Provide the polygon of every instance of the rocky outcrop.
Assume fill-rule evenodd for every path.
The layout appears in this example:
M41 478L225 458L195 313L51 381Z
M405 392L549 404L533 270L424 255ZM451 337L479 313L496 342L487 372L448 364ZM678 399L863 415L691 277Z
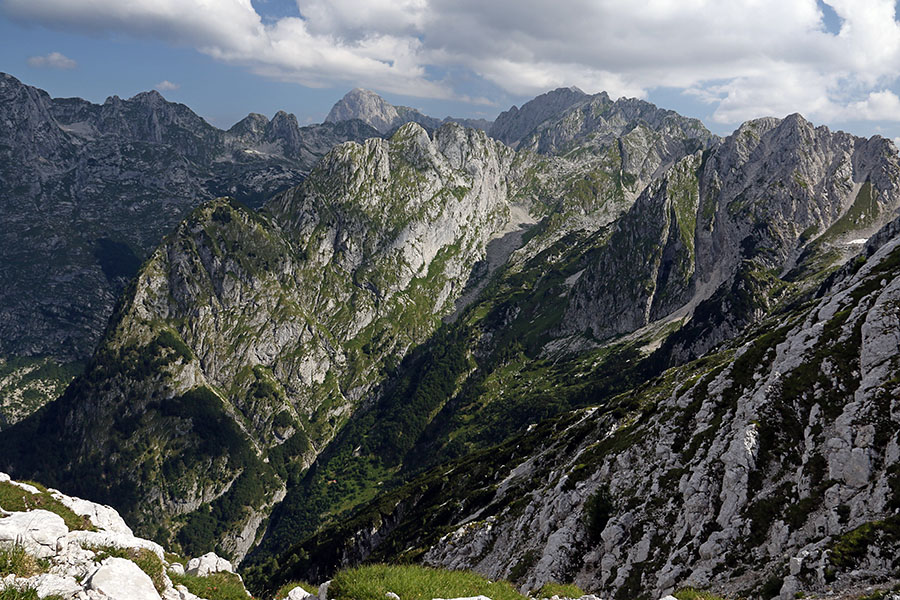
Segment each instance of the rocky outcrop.
M555 212L513 259L445 339L417 353L399 377L428 382L434 372L456 385L422 412L436 415L421 432L402 460L409 479L319 532L279 559L293 564L291 577L325 577L340 565L420 556L431 565L476 570L491 578L513 578L523 590L567 579L605 596L661 595L687 585L764 598L891 584L897 547L897 385L898 323L891 311L898 272L898 158L887 141L834 133L796 117L749 122L720 144L686 155L654 177L623 215L584 233ZM331 451L343 461L372 461L370 438L396 422L388 418L352 429L353 439L337 440ZM439 357L449 340L463 344L472 361L454 372L427 354ZM421 399L398 385L397 407ZM321 456L317 468L336 473L337 461ZM539 237L561 222L562 236L546 241ZM381 406L369 414L394 416Z
M189 561L187 566L186 573L190 575L205 577L212 573L223 572L234 572L230 562L218 556L215 553L211 552L200 557L194 558Z
M633 442L620 450L592 454L589 444L568 464L572 465L599 458L585 482L570 482L577 470L557 482L554 494L538 494L519 519L554 524L541 526L546 543L534 568L538 580L581 562L579 579L589 586L621 588L634 574L661 592L678 585L718 586L732 576L731 590L777 575L783 598L796 592L889 577L891 566L878 556L895 556L894 537L878 538L874 524L896 520L896 494L890 491L896 467L896 387L897 319L880 308L894 301L898 239L878 248L857 273L769 339L750 341L724 369L713 369L692 384L661 399L647 422L616 430L611 436L628 437ZM577 550L584 525L552 505L563 500L582 503L607 485L616 509L586 554ZM498 542L480 565L493 564L506 545ZM862 539L863 546L849 556L843 548L850 538ZM492 538L498 541L513 530L495 523ZM679 413L685 417L693 438L678 433ZM797 557L799 567L788 570L787 557ZM657 498L633 506L627 498ZM445 546L440 554L461 555ZM865 575L853 569L867 564Z
M42 491L30 485L10 480L8 475L0 472L0 484L14 487L24 493L24 504L43 505L48 494L61 504L52 510L0 511L0 552L24 551L26 557L3 564L15 570L0 579L0 592L8 589L33 590L39 598L50 596L71 600L188 600L199 599L182 585L174 585L167 572L183 571L183 564L176 562L169 564L161 547L150 541L134 537L126 524L112 508L65 495L55 490ZM205 577L214 572L231 571L229 562L210 553L191 562L202 566L189 576ZM78 526L89 529L70 529L58 512L66 516L78 515L87 520ZM73 512L66 514L65 507Z
M888 239L882 236L817 292L818 299L775 315L760 331L701 359L675 369L624 396L535 427L482 455L440 467L438 475L423 476L393 495L394 509L373 522L361 519L346 553L362 546L379 559L378 547L424 548L424 563L446 568L473 569L491 578L517 578L522 589L533 589L548 581L570 580L605 597L657 596L688 586L765 598L893 585L898 548L898 414L900 327L894 307L900 288L900 242L895 221L884 230L896 232ZM426 514L439 516L448 533L439 539L407 527Z
M100 593L111 600L158 600L160 595L154 587L153 582L149 576L145 573L133 562L127 559L111 557L102 561L97 569L86 579L87 589Z

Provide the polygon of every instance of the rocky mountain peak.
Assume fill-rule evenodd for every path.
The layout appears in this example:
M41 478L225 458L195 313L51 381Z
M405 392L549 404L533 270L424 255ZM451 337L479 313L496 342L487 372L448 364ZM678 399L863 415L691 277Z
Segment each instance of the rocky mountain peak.
M357 88L349 92L333 106L325 120L327 122L337 122L355 119L360 119L373 127L381 133L386 133L397 125L400 116L396 108L387 102L377 94L369 90Z
M256 113L251 113L233 125L227 132L230 135L253 144L257 144L261 142L265 134L266 129L270 122L266 116Z
M282 141L285 152L295 152L300 146L302 137L299 125L295 115L282 111L278 111L271 121L266 125L265 138L268 141Z
M149 90L138 93L128 100L131 102L157 106L169 103L168 102L161 93L156 90Z
M489 123L482 119L459 119L448 117L442 120L426 115L416 109L405 106L395 106L387 102L377 94L369 90L357 88L347 93L343 98L336 103L326 118L326 122L335 123L353 120L360 120L373 127L381 134L390 134L405 123L414 122L419 124L429 130L434 130L447 122L457 122L465 126L486 130Z
M59 130L51 113L51 105L49 96L41 90L24 84L13 76L3 73L0 79L0 122L4 123L4 137L8 136L9 159L12 166L13 152L16 152L16 160L32 156L43 156L51 160L58 156L48 156L67 152L62 147L67 146L67 136Z
M589 96L576 87L569 87L556 89L541 95L526 103L520 109L515 106L499 115L490 128L489 133L494 138L514 147L526 135L541 123L560 114L575 104L587 98ZM608 96L604 92L600 95L608 100Z

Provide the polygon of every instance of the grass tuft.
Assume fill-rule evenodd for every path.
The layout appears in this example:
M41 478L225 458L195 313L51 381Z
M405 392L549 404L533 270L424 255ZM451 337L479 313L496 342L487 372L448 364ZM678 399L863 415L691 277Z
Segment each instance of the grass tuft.
M78 515L55 498L44 488L40 488L39 493L33 494L9 482L0 482L0 507L7 511L16 512L22 512L39 509L50 511L62 517L67 527L71 530L95 530L89 519L84 516Z
M711 592L690 587L679 589L672 595L679 600L726 600L722 597Z
M211 573L208 577L201 577L190 575L170 575L173 585L184 585L192 594L208 600L246 600L250 598L247 593L242 582L236 574L225 572Z
M580 598L585 595L584 591L574 584L563 584L552 582L548 582L542 586L535 596L537 598L551 598L555 596L562 598Z
M383 600L388 592L393 592L403 600L431 600L435 598L453 598L483 595L495 600L524 600L524 596L520 595L508 582L491 582L477 574L466 571L449 571L411 565L387 565L379 564L358 567L341 571L336 574L329 587L329 595L336 600Z
M18 577L30 577L47 571L49 567L49 563L45 560L41 560L30 554L21 546L16 545L8 547L0 547L0 577L11 575Z
M8 585L7 585L0 589L0 600L39 600L40 597L35 589L30 587L20 590L18 588ZM62 596L56 595L44 596L43 600L63 600Z

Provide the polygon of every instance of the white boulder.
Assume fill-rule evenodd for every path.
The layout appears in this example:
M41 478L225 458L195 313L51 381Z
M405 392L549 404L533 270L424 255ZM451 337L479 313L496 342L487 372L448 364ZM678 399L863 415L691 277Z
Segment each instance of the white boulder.
M149 540L135 537L133 535L108 531L72 531L68 537L69 541L83 547L101 547L110 546L121 549L140 548L146 549L157 555L160 559L164 559L164 549L158 544Z
M55 555L64 549L69 531L63 519L57 514L44 510L35 510L28 512L16 512L0 519L0 544L21 545L27 551L38 558L47 558Z
M150 577L131 561L126 559L112 557L104 560L99 568L89 577L87 589L101 592L113 600L161 600Z
M204 577L210 574L224 571L233 573L233 569L230 562L218 556L214 552L210 552L200 557L193 558L189 561L186 573L189 575Z
M287 596L285 600L304 600L308 598L313 598L313 595L300 586L297 586L290 591Z
M83 499L67 496L53 489L52 496L78 515L87 517L94 526L98 529L134 537L133 531L128 526L116 510L111 507L99 504Z

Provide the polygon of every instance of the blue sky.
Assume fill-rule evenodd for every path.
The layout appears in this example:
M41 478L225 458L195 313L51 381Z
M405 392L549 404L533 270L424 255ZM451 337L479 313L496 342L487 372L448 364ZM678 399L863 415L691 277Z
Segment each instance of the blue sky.
M272 116L278 109L295 113L302 124L322 121L333 103L354 86L374 89L392 103L413 106L433 116L495 117L499 112L557 86L576 85L591 93L606 90L614 97L635 95L701 120L716 133L727 134L746 118L799 112L816 123L861 134L900 138L900 33L896 0L733 0L651 0L639 4L603 0L196 0L0 0L0 69L55 96L79 96L98 103L113 94L125 97L156 87L170 100L185 103L216 126L228 127L251 111Z

